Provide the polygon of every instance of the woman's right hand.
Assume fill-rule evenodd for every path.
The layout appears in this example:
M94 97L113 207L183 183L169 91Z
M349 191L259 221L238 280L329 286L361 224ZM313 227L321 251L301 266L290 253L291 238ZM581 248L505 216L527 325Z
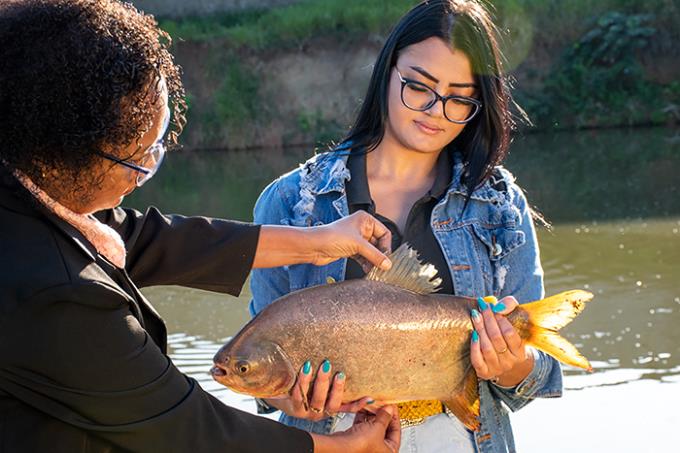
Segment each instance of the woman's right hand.
M319 367L314 381L311 371L311 364L308 360L302 367L290 396L286 398L269 399L265 400L269 405L281 410L287 414L294 417L316 421L332 416L340 412L349 412L354 413L358 412L374 402L369 396L352 402L342 404L345 381L345 376L343 372L338 372L333 376L330 362L326 359ZM313 389L311 395L309 392L313 382Z
M329 436L312 434L314 445L314 453L397 453L400 447L401 430L397 407L391 405L380 408L376 414L365 411L358 412L353 425L348 431L335 433Z

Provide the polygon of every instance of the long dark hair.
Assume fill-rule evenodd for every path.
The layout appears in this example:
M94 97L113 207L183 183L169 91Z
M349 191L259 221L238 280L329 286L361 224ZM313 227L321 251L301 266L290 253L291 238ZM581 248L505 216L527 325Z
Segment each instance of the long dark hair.
M502 59L497 40L497 30L487 10L475 0L426 0L411 9L392 30L377 59L363 104L353 125L343 142L351 143L351 150L369 152L375 149L383 139L388 115L388 88L391 71L403 49L432 37L438 37L466 54L471 62L473 75L478 86L482 110L445 149L453 148L462 152L466 166L464 177L469 194L489 177L495 166L501 163L506 156L514 123L510 108L512 101L508 82L502 71Z

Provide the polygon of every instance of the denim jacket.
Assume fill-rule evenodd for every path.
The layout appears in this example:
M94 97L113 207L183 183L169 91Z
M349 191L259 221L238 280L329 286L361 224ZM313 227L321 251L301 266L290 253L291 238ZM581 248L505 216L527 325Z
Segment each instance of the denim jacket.
M510 173L500 166L494 173L502 178L506 190L497 190L499 185L490 180L474 191L468 206L463 210L468 189L460 182L463 171L462 155L455 154L452 180L448 191L432 211L431 225L449 266L456 295L472 297L494 295L500 298L512 294L521 304L544 298L543 275L535 231L526 198ZM349 214L344 183L352 177L346 167L347 153L331 152L316 155L298 168L278 178L263 191L255 206L254 219L256 223L301 226L325 225ZM502 388L488 381L479 381L481 429L475 433L476 448L480 453L515 452L513 436L506 407L515 412L537 397L559 397L562 392L562 375L559 363L548 355L531 349L535 359L535 367L522 382L513 388ZM331 278L338 282L344 279L346 262L345 258L323 266L306 264L267 269L254 269L251 278L252 299L249 310L253 316L277 298L294 290L325 283ZM329 433L335 422L334 418L311 422L282 414L281 422L312 432Z

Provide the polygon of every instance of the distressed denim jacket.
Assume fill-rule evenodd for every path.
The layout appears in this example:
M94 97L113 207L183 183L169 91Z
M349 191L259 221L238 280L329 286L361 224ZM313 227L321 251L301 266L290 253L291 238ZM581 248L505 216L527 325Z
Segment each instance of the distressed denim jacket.
M535 231L527 201L510 173L501 167L495 173L503 179L506 190L497 191L498 184L487 181L474 192L467 207L463 211L467 190L461 182L463 170L462 155L455 154L452 180L448 191L431 212L431 225L449 266L456 295L472 297L494 295L500 298L512 294L521 304L543 298L543 275ZM349 214L344 183L352 177L346 167L347 153L331 152L316 155L298 168L278 178L263 191L255 206L254 219L256 223L301 226L325 225ZM562 392L562 373L558 362L542 352L533 350L536 365L525 380L513 388L503 388L486 381L479 381L481 429L474 434L477 450L482 453L515 452L514 440L506 407L515 412L537 397L559 397ZM252 299L249 310L253 316L277 298L294 290L326 283L330 277L336 281L344 280L346 260L339 260L325 266L295 265L270 269L254 269L251 278ZM314 423L282 414L281 422L312 432L329 433L335 422L334 417Z

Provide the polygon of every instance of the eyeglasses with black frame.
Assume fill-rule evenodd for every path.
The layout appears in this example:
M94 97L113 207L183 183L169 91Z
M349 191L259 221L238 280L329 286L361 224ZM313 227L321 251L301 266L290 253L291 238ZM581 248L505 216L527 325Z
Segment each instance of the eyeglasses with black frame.
M169 109L167 109L162 132L156 142L149 147L143 154L141 161L137 165L126 160L104 152L97 152L100 156L132 170L138 172L136 179L136 186L140 187L155 175L163 162L166 152L166 148L163 142L163 138L169 125L170 114Z
M436 102L441 101L444 115L447 120L456 124L465 124L472 120L479 112L482 107L482 103L476 99L471 97L454 95L448 96L442 96L426 84L410 79L403 77L399 70L395 66L395 69L401 83L401 99L404 106L414 111L425 111L431 108Z

